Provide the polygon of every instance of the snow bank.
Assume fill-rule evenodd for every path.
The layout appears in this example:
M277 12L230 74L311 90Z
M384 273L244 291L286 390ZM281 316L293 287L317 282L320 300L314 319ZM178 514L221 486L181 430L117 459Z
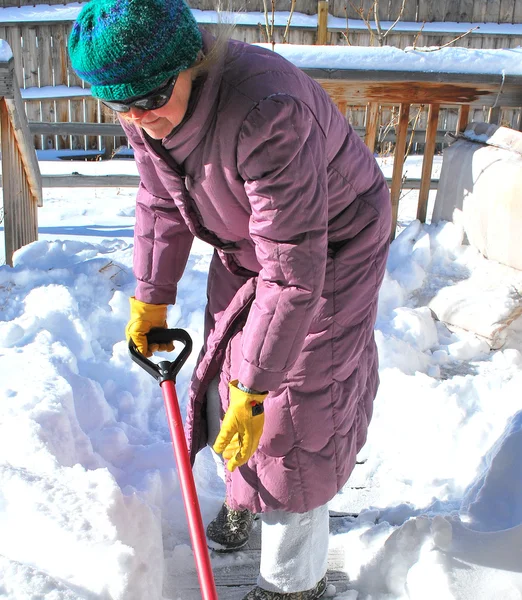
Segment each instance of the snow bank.
M134 194L133 190L76 190L49 190L39 215L41 240L16 252L14 268L0 266L0 595L9 600L176 600L197 583L160 389L155 381L130 361L122 335L135 282L130 267ZM434 318L426 303L449 284L481 273L482 256L463 243L463 229L448 223L427 227L414 220L393 243L380 299L376 335L379 348L381 385L366 445L347 487L329 504L332 510L361 513L357 519L347 517L344 528L331 536L331 544L341 546L351 589L338 597L362 600L452 600L521 599L522 495L519 457L522 450L520 391L522 387L522 325L514 323L502 349L494 352L472 333L453 332ZM212 250L196 241L180 288L177 306L169 308L169 324L188 328L197 349L201 344L207 272ZM196 460L195 476L205 523L213 517L224 497L223 474L220 464L207 449ZM188 381L198 351L177 379L178 394L184 411ZM231 559L213 557L214 567L233 568L252 559L242 554Z

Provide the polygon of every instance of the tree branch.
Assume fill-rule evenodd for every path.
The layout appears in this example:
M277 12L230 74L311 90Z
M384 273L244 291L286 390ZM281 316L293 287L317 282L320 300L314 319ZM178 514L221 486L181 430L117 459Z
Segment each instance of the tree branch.
M416 49L416 46L419 38L426 24L426 21L424 21L421 27L417 33L413 43L413 48Z
M287 38L289 30L289 28L293 15L295 9L296 1L297 0L291 0L291 4L290 13L288 18L283 36L283 43L287 43Z
M388 35L401 19L403 15L405 8L406 0L403 0L399 15L397 18L387 31L384 33L383 38L384 38Z
M480 25L471 29L452 40L440 46L435 47L423 48L413 48L419 52L434 52L444 48L454 43L478 29L480 29Z
M379 14L379 0L374 0L373 7L375 26L376 24L377 35L379 43L379 45L383 46L383 40L384 38L381 26Z

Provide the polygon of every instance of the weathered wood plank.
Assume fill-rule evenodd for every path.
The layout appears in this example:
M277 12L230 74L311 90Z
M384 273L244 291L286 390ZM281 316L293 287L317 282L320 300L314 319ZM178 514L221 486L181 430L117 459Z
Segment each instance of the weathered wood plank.
M51 35L52 39L51 58L55 85L68 85L67 52L66 53L67 28L61 23L51 25ZM61 122L68 120L69 114L69 100L59 98L55 100L55 111L56 121ZM56 137L57 149L64 149L70 147L70 141L67 135L59 133Z
M138 175L119 174L109 175L91 175L72 174L68 175L41 175L42 187L47 188L82 188L105 187L117 188L122 187L138 187L140 180ZM421 179L417 178L406 178L403 183L403 189L419 190L421 185ZM435 190L438 186L438 179L432 179L430 183L430 189ZM392 184L392 178L387 178L388 185ZM2 185L2 181L0 177L0 188Z
M460 19L460 5L459 0L451 0L448 2L446 2L446 6L445 10L444 21L454 22L458 22Z
M13 100L0 98L0 125L1 137L0 144L2 155L2 180L6 182L3 191L3 198L6 264L12 265L12 254L24 245L37 239L37 225L36 204L41 195L41 187L39 197L31 193L29 177L31 173L26 170L27 159L24 155L26 146L19 143L20 130L19 123L13 119Z
M509 24L513 23L513 19L515 3L515 0L500 0L500 9L499 22L502 23Z
M484 15L485 22L492 23L498 23L500 15L500 0L487 0L486 3Z
M323 45L327 44L327 38L328 30L327 32L328 10L328 1L320 0L318 3L318 17L317 36L316 45Z
M24 73L24 78L21 82L21 86L24 88L39 87L38 63L37 35L35 26L22 28L23 40L22 58ZM39 100L34 100L26 104L26 108L27 118L31 120L41 120L41 108ZM35 148L42 148L41 136L35 136L34 139Z
M403 168L405 159L405 155L410 108L410 104L404 103L400 105L399 120L397 131L397 141L394 154L394 162L391 188L390 193L391 197L392 215L392 223L391 238L394 239L397 224L399 201L402 184Z
M12 177L11 172L14 162L12 155L16 150L10 130L11 127L5 99L0 99L0 123L1 137L0 144L2 155L2 179L7 182L3 190L3 199L5 243L5 248L6 264L12 265L12 258L13 252L17 249L16 210L16 205L14 200L21 191L18 178Z
M513 14L513 23L522 23L522 0L515 0L515 4Z
M417 20L417 0L407 0L405 5L405 9L401 20L405 22L413 22Z
M487 0L482 1L473 3L473 8L472 21L479 23L485 23L486 6Z
M14 69L17 80L19 82L23 85L24 78L23 75L22 48L21 29L18 25L13 26L6 27L6 39L12 51L14 62Z
M492 107L489 109L488 116L488 122L492 124L500 124L500 121L501 109L498 105L497 107Z
M437 103L429 106L428 119L428 124L426 134L426 143L425 145L421 179L421 187L419 193L417 215L417 219L423 223L426 221L427 207L430 188L435 149L440 107Z
M377 134L380 115L380 109L379 104L374 102L370 104L367 108L367 118L366 127L365 144L373 154L374 153Z
M460 0L459 5L459 18L456 20L459 22L473 22L473 16L474 0Z
M398 104L402 101L418 104L429 104L435 102L442 104L458 104L467 103L478 105L491 106L497 102L498 90L502 87L502 105L508 107L517 107L522 105L522 76L483 75L460 73L446 73L395 71L377 71L342 69L303 69L307 74L318 81L329 91L336 102L345 99L350 103L361 105L371 101L377 101Z
M125 135L123 129L119 123L95 123L87 122L75 123L66 121L64 122L34 122L30 121L29 125L31 132L46 135L86 135L97 136L101 135L110 136L121 136Z
M96 123L98 120L98 100L93 97L89 97L85 99L85 114L84 118L87 123ZM86 141L87 149L98 149L98 137L90 135L86 137Z
M5 105L7 109L13 132L18 147L20 151L21 157L32 194L39 206L42 206L41 179L38 163L32 142L30 133L26 118L16 75L13 72L13 99L4 99Z
M460 108L459 113L456 134L460 133L465 130L469 120L470 109L469 105L462 105Z
M47 86L52 86L54 83L52 63L52 43L51 32L49 26L42 25L37 27L38 51L39 83L40 87ZM55 100L45 100L41 102L41 120L47 122L52 122L56 120L55 105ZM53 149L56 145L54 136L46 135L41 137L43 149Z

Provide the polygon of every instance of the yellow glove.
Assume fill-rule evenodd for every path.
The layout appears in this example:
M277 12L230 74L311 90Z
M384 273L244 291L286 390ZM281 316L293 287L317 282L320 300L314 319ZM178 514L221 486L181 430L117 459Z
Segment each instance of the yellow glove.
M125 330L127 342L132 339L138 351L146 357L150 357L155 351L166 351L171 352L174 348L174 344L170 342L166 344L151 344L149 348L146 335L154 328L167 328L166 315L167 317L167 304L150 304L137 300L134 296L129 298L130 306L130 318Z
M238 388L238 380L229 382L230 402L222 423L220 431L213 447L214 451L228 459L227 467L230 472L247 462L257 449L264 425L264 413L263 402L268 393L249 393Z

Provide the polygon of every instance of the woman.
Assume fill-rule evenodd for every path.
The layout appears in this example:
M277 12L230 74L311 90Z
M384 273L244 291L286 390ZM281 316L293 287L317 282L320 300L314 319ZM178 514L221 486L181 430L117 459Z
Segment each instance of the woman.
M262 555L258 584L244 600L265 599L309 600L321 597L326 589L328 538L328 501L344 486L354 466L356 454L364 444L378 382L377 352L373 334L379 288L384 274L390 234L390 205L386 183L372 156L319 85L273 51L233 41L221 45L198 27L183 0L92 0L82 10L70 35L70 54L74 70L92 86L92 93L117 112L133 149L141 180L137 197L134 262L137 285L126 333L148 357L158 347L148 348L145 335L153 327L165 327L167 306L175 302L177 283L184 270L194 235L216 247L208 276L205 344L192 380L187 425L191 458L209 442L226 460L226 502L207 530L209 542L223 550L235 550L247 543L254 513L259 513L262 525Z

